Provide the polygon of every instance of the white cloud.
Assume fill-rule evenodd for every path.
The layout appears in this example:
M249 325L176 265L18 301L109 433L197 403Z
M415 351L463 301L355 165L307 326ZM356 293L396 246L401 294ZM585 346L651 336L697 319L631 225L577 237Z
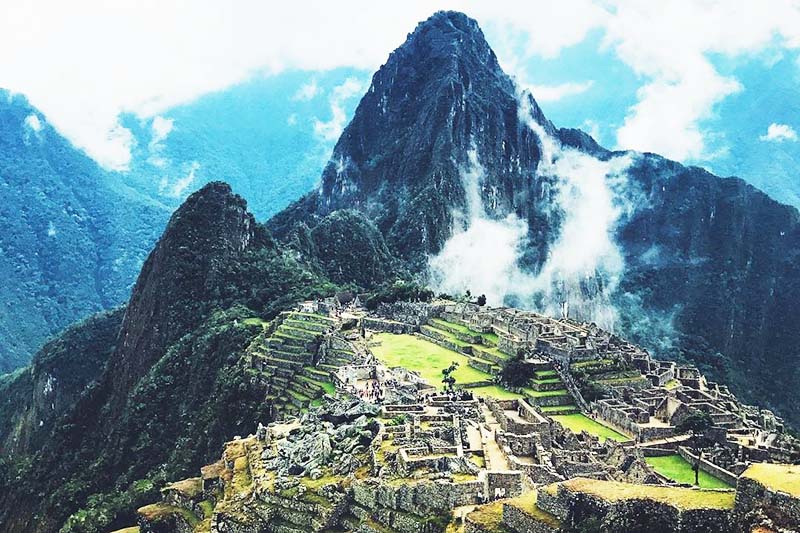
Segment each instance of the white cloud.
M739 88L736 81L718 74L708 60L707 54L734 56L777 43L785 47L800 47L800 13L792 0L765 2L714 1L702 2L639 2L635 0L536 2L459 0L412 0L394 5L347 0L330 2L308 0L279 4L248 0L233 2L198 0L190 4L153 0L85 1L33 0L29 2L6 2L0 22L0 49L15 52L0 55L0 86L25 94L47 116L48 122L107 168L127 169L134 138L117 120L121 111L131 112L147 120L174 106L225 88L254 75L278 73L288 69L319 71L342 67L374 70L417 24L437 9L458 9L476 18L489 34L503 66L516 75L530 56L557 57L563 48L582 42L594 28L606 32L605 46L610 47L643 78L645 84L618 135L619 147L661 151L678 158L695 157L705 150L698 122L708 115L716 103ZM662 105L668 105L676 111L665 118ZM521 76L520 84L531 85Z
M330 120L326 121L322 121L316 118L314 120L314 131L317 136L325 141L336 141L339 137L346 124L347 118L343 105L345 101L356 96L360 96L365 91L366 87L362 82L354 78L348 78L340 85L334 88L329 99L330 109L332 116Z
M303 84L295 93L292 97L292 100L299 101L309 101L313 99L318 93L319 95L320 90L315 79L313 79L307 83Z
M24 121L25 125L27 126L35 132L39 132L42 128L42 125L37 115L33 114L29 114Z
M431 286L440 291L452 294L463 294L466 290L485 295L491 305L500 305L509 301L556 316L565 312L576 318L593 321L612 330L618 317L612 299L624 271L624 259L614 237L619 221L644 202L634 200L632 188L628 186L626 172L632 160L628 155L603 161L576 150L564 147L532 119L527 96L522 95L519 113L520 119L538 136L542 155L536 174L553 181L552 208L561 221L558 234L549 247L546 260L537 273L520 268L519 261L527 241L528 225L512 213L501 219L489 218L483 205L481 190L485 174L475 148L469 153L469 164L460 171L466 196L466 212L453 212L455 231L438 254L429 258L428 266Z
M166 177L162 178L159 185L159 192L168 196L176 198L181 198L195 179L195 172L200 169L200 165L198 161L194 161L189 165L189 169L187 175L172 182Z
M161 168L165 167L169 161L161 155L164 147L163 142L174 128L174 120L160 116L155 116L151 123L151 139L148 146L149 154L147 161L152 165Z
M164 141L174 127L174 120L169 118L165 118L161 116L156 116L153 120L151 126L152 132L151 145L156 145Z
M286 120L287 125L291 126L295 126L297 123L297 114L295 113L291 113L287 118L287 122Z
M768 126L767 133L758 137L762 141L780 142L787 141L791 141L793 142L798 140L797 132L790 126L785 124L772 123Z
M678 160L695 159L708 157L700 122L712 114L714 106L727 96L741 90L738 81L718 73L709 59L710 54L720 54L731 57L754 52L776 43L791 48L800 46L800 9L795 2L779 0L768 2L741 2L725 0L702 2L640 2L633 0L618 0L614 6L614 15L607 19L605 46L613 46L619 58L647 80L638 92L638 103L632 107L617 134L617 144L619 148L658 152Z
M583 82L569 82L551 86L543 85L536 85L530 86L530 90L538 102L548 102L561 100L563 98L580 94L585 92L593 86L594 82L590 80Z

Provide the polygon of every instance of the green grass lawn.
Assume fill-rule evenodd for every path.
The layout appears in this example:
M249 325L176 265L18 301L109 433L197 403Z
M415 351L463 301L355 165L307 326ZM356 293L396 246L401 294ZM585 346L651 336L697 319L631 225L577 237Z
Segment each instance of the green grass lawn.
M447 368L452 362L456 362L460 365L453 374L457 383L466 383L490 380L490 375L468 366L469 358L463 354L447 349L433 343L412 335L402 334L381 333L371 337L375 344L370 347L375 356L390 367L400 366L417 373L430 384L438 388L442 388L442 369Z
M490 385L492 386L472 387L467 389L474 393L475 395L488 397L500 400L506 400L519 399L523 397L523 395L509 391L497 385Z
M593 495L611 502L631 500L649 499L675 506L683 510L698 509L733 509L735 493L731 491L707 491L698 489L637 484L581 478L574 478L561 483L563 487L573 492L579 492Z
M552 415L551 418L566 428L575 433L579 433L584 430L589 433L598 437L602 440L609 438L616 441L622 442L631 440L630 438L622 434L607 426L603 425L580 413L565 415Z
M757 463L750 466L741 476L757 481L769 489L784 492L795 497L800 497L800 465L777 464L763 463Z
M694 472L691 464L678 454L660 457L646 457L646 462L652 466L656 472L676 482L690 484L694 485ZM729 484L701 470L699 473L699 487L704 488L732 488Z

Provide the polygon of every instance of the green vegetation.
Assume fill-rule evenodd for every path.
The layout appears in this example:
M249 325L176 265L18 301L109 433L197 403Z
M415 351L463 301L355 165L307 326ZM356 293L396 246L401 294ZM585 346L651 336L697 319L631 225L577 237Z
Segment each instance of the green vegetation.
M488 386L471 387L465 388L478 396L483 396L493 398L499 400L506 400L519 399L524 397L523 395L508 390L496 385L486 385Z
M581 413L565 415L552 415L551 418L566 428L575 433L579 433L585 431L600 438L601 442L608 438L620 442L624 442L632 439L607 426L603 425Z
M732 509L734 504L735 491L710 491L701 489L683 488L636 484L580 478L575 478L561 483L567 490L588 494L609 501L619 501L641 499L647 499L675 506L683 510L702 509Z
M653 467L656 472L678 483L694 484L695 474L692 464L685 460L682 456L676 454L662 457L647 457L646 462ZM699 481L699 487L704 488L732 488L729 484L701 470L698 477Z
M366 308L372 310L377 309L380 303L391 303L399 301L430 301L433 297L433 292L426 288L417 284L405 282L399 282L382 287L370 295L365 302Z
M412 335L398 335L387 333L381 333L373 336L374 344L371 348L372 352L382 361L390 367L400 366L417 373L431 385L441 388L441 369L448 367L453 361L459 363L459 367L453 372L453 377L460 383L471 383L490 380L490 375L473 368L468 365L469 358L463 354L449 350L431 342Z
M765 463L757 463L750 466L742 475L743 477L757 481L769 489L786 493L796 497L800 497L800 465L775 464Z

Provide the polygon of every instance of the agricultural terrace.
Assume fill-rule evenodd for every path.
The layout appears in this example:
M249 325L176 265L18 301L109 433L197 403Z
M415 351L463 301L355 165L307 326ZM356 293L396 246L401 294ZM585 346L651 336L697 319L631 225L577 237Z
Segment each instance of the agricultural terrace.
M611 439L620 442L630 441L631 439L623 434L588 417L581 413L561 415L551 415L551 418L566 428L575 433L579 433L585 431L600 438L600 440Z

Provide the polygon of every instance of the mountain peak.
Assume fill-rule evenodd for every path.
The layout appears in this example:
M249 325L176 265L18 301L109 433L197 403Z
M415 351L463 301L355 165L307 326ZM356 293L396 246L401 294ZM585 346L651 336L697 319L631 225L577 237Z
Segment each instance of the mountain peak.
M405 43L391 54L386 64L389 68L394 63L424 65L430 69L433 74L438 74L441 79L447 79L447 72L463 73L478 66L487 66L490 72L506 77L501 70L494 54L477 22L463 13L452 11L439 11L424 21L420 22L413 32L409 34ZM472 65L466 69L464 65Z
M227 183L216 181L209 183L189 196L183 204L172 216L163 234L145 263L134 287L122 326L118 347L110 362L110 374L120 398L124 398L129 389L163 354L164 348L200 322L214 305L220 291L220 278L230 262L236 261L244 252L257 244L258 229L254 217L248 212L245 200L233 192Z
M467 212L467 185L462 178L466 169L493 177L478 192L492 217L503 217L515 212L523 218L531 209L515 200L529 194L541 153L537 136L520 118L521 108L516 85L501 67L476 21L459 12L442 11L421 22L372 77L372 82L335 147L330 162L323 173L320 188L300 205L300 217L325 215L344 208L361 210L384 234L388 245L403 257L421 265L429 254L438 253L452 231L455 212ZM554 130L531 97L529 107L534 119L548 131ZM288 214L271 223L279 234L287 225ZM426 215L422 217L414 205L425 205Z

